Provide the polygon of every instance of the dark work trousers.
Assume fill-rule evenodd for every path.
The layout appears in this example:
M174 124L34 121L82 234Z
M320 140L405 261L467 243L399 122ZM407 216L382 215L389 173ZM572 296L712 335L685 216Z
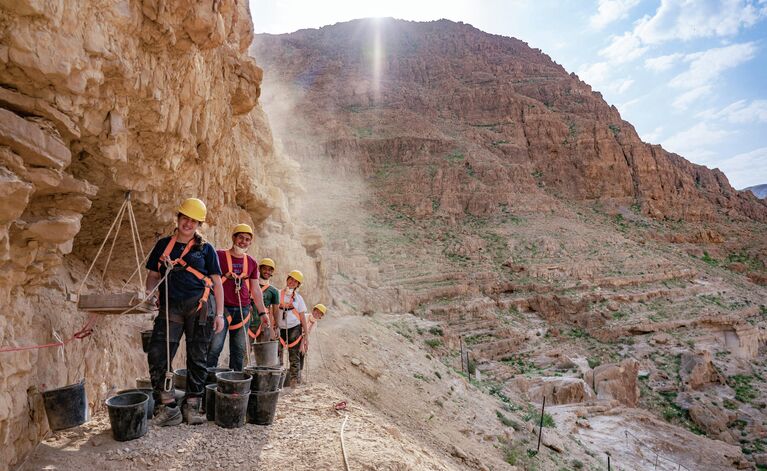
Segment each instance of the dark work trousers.
M285 380L285 384L288 384L292 377L299 381L301 380L300 373L302 366L303 356L300 352L300 341L295 346L288 349L289 368ZM301 324L288 329L280 329L279 332L280 337L289 345L301 336ZM279 358L282 360L283 354L283 347L281 342L278 349Z
M170 354L171 364L178 349L182 335L186 337L187 372L186 387L186 398L193 397L202 397L207 374L206 367L206 360L207 352L213 330L215 302L211 295L207 304L202 306L202 314L197 308L198 300L191 300L181 303L171 303L170 308ZM165 392L164 387L165 376L168 366L166 354L166 329L165 310L164 306L160 306L160 313L155 319L148 354L147 353L151 381L156 402L173 403L173 391Z

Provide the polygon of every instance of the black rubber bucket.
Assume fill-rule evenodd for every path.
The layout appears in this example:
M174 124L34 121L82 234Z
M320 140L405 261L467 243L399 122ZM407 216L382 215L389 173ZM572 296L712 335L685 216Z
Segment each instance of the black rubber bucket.
M131 393L140 392L146 394L148 397L148 401L146 406L147 414L147 419L151 420L153 416L154 406L155 406L154 401L152 388L148 389L141 388L141 389L135 388L137 389L129 389L118 391L116 395L121 395Z
M118 395L107 399L106 403L108 410L110 422L114 439L118 441L127 441L139 438L143 436L147 433L147 403L149 399L143 392L135 392Z
M205 408L206 416L208 421L215 421L215 402L216 398L217 384L210 384L206 385L205 396Z
M87 418L87 399L83 379L80 382L60 388L48 391L42 393L47 417L50 428L54 431L61 430L77 426L86 422Z
M231 368L215 367L209 367L205 370L207 370L206 384L213 384L217 383L216 374L222 372L229 372L233 370Z
M174 388L184 391L186 390L187 369L178 369L174 370Z
M141 332L142 348L144 353L148 353L149 352L149 348L153 330L145 330Z
M246 371L253 376L251 383L251 392L270 392L275 391L281 388L281 382L284 377L284 369L280 368L271 368L257 369L253 368Z
M242 372L235 372L232 371L228 372L216 373L218 388L218 392L226 394L244 394L250 392L251 378L252 378L250 374Z
M263 425L270 425L273 423L280 390L268 392L251 392L247 407L247 422L252 424Z
M255 342L252 344L252 348L255 358L256 365L260 366L273 367L280 364L278 353L278 341L268 341L266 342Z
M226 428L237 428L245 425L249 399L251 395L250 390L243 394L227 394L217 390L215 393L215 423L220 426Z

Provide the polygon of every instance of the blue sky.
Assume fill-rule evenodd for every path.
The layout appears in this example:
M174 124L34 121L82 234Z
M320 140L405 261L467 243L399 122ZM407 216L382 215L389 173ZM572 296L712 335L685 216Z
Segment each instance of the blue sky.
M309 1L305 0L250 0L256 33L283 33L366 17L382 16L421 21L445 18L470 24L486 32L516 37L541 50L603 94L607 102L616 106L624 119L632 123L644 141L657 144L694 162L722 169L736 189L767 182L767 0L475 0L471 1L391 0L380 2L344 0Z

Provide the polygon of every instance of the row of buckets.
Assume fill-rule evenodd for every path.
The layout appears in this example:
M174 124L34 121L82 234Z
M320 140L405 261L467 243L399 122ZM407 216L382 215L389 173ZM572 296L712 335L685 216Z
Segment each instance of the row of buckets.
M285 380L286 370L279 366L247 366L241 373L225 368L208 368L203 406L208 420L226 428L242 427L247 423L269 426L273 422L280 393ZM144 436L154 412L154 401L151 386L146 379L137 379L137 388L123 390L106 400L113 437L118 441L129 441ZM43 398L50 428L54 431L81 425L87 420L87 398L83 381L61 388L43 392ZM257 364L278 365L277 341L253 343ZM186 386L186 369L174 371L175 392L177 401L183 399Z

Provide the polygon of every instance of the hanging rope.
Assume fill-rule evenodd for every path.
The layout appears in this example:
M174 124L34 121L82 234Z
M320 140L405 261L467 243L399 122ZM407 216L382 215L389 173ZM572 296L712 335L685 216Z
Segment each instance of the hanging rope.
M57 347L63 347L75 340L81 340L91 335L93 332L92 328L98 318L98 314L91 314L82 328L73 334L72 337L60 341L43 344L30 346L6 347L0 348L0 353L24 351L28 350Z
M84 287L93 269L113 231L115 231L101 276L101 282L103 282L110 264L119 235L123 220L127 214L133 246L133 250L136 263L136 269L122 286L125 288L134 275L138 274L139 293L144 290L144 280L141 273L141 269L143 265L140 258L144 258L144 264L149 256L145 257L142 243L131 201L131 192L127 191L123 201L108 231L77 290L77 298L81 295Z
M350 470L345 444L344 437L344 431L346 424L348 420L348 413L344 413L344 420L341 426L340 435L341 444L343 459L346 471Z

